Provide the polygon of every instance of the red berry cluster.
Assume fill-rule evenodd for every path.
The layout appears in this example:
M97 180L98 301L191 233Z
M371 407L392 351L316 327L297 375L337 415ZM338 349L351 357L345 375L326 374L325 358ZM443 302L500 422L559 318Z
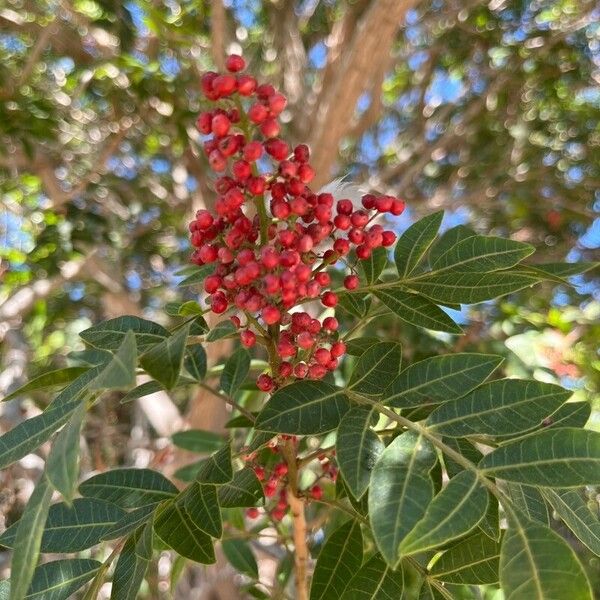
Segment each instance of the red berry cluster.
M399 215L404 211L404 202L391 196L364 195L358 210L349 199L335 200L332 194L313 192L308 186L315 174L309 162L309 148L303 144L292 149L281 137L278 118L286 107L286 98L269 84L258 84L255 78L240 73L246 66L241 56L230 55L226 63L229 74L208 72L201 78L202 93L216 106L198 115L197 128L207 137L204 147L211 169L219 174L214 185L217 194L214 213L201 209L190 224L191 242L195 248L191 260L198 265L215 264L214 272L205 279L204 286L212 311L220 315L232 307L247 317L244 326L238 316L234 321L241 329L241 342L249 348L257 342L274 344L281 359L277 372L260 376L258 382L260 390L270 391L290 377L320 379L336 367L340 356L345 352L344 344L336 340L338 323L334 317L327 317L322 322L305 312L289 313L292 308L302 303L319 298L325 307L335 308L339 298L330 288L331 278L326 269L355 249L357 259L367 259L375 248L392 246L396 235L373 221L380 213ZM360 285L359 279L353 267L344 281L345 289L354 290Z
M266 466L269 460L260 460L265 457L254 454L246 457L247 463L253 463L253 469L257 477L262 483L268 511L272 519L279 521L285 516L289 508L287 496L287 483L288 467L285 462L277 462L273 465ZM337 478L338 469L329 456L324 453L317 456L321 474L318 480L329 479L334 483ZM268 446L272 454L280 454L280 443L285 443L286 440L291 440L297 449L297 437L284 435L279 438L274 438ZM302 493L306 496L319 501L323 496L323 489L320 484L316 483ZM246 510L246 515L252 519L258 518L261 513L259 509L252 507ZM332 456L336 455L333 450Z

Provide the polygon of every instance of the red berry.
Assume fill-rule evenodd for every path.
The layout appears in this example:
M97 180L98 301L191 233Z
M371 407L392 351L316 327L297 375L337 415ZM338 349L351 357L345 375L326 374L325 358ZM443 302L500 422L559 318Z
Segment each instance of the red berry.
M403 213L403 212L405 208L405 202L401 200L397 199L396 199L392 202L392 206L390 210L391 214L397 216Z
M323 294L323 295L321 300L324 306L331 307L335 307L338 302L338 298L337 296L334 292L328 291Z
M274 468L273 472L277 477L281 477L285 476L288 472L288 467L286 463L278 463Z
M327 369L322 365L318 364L314 364L309 367L308 377L312 379L321 379L327 374Z
M335 331L338 329L339 325L338 320L333 317L326 317L323 322L323 328L329 331Z
M384 247L388 247L394 244L396 240L396 235L394 232L390 231L384 231L382 234L382 244Z
M353 290L357 288L358 287L360 282L358 276L354 275L348 275L344 280L344 287L349 290Z
M301 145L296 146L294 150L294 157L296 161L301 163L305 163L309 160L310 152L308 146L304 144L299 144Z
M299 363L295 366L294 371L294 375L298 378L305 378L308 373L308 366L304 363Z
M311 497L317 500L321 499L323 495L323 491L321 487L318 485L316 485L311 488L310 493Z
M268 392L272 390L274 386L274 381L269 375L265 374L261 374L257 380L257 386L260 390L264 392Z
M217 114L212 120L211 127L212 132L218 137L222 137L226 135L229 131L231 124L230 120L225 115L221 114Z
M257 85L255 78L247 75L242 75L238 77L237 83L238 89L238 93L243 96L249 96L253 94L256 89Z
M245 145L243 151L243 155L245 160L251 162L258 160L262 156L263 152L263 146L260 142L256 141L252 141Z
M280 128L279 124L276 119L270 118L262 122L260 126L260 130L263 135L268 138L272 138L277 136L280 132Z
M298 346L303 349L307 350L313 347L315 341L313 336L307 332L303 332L298 335L297 340Z
M274 93L269 96L268 101L271 112L275 115L280 114L284 109L287 103L287 99L282 94L278 93Z
M221 284L223 279L217 275L209 275L204 281L204 289L207 293L211 294L217 291Z
M211 296L211 308L213 312L217 314L221 314L226 311L228 306L228 302L225 296L222 292L217 292Z
M268 116L268 109L264 105L259 103L255 103L255 104L251 106L248 112L248 117L250 121L256 124L262 123Z
M245 330L240 333L240 338L243 345L248 348L254 346L256 342L256 335L251 330Z
M232 54L227 57L225 65L228 71L233 72L238 72L243 70L246 66L245 61L242 57L236 54Z
M336 207L338 214L348 216L352 214L353 209L353 205L351 201L347 199L339 200Z
M262 317L267 325L273 325L277 323L281 320L281 313L279 309L274 306L270 305L263 308L262 313Z
M227 96L231 94L235 91L237 83L236 79L231 75L219 75L213 80L212 84L212 88L214 92L220 96Z
M254 507L253 507L246 509L246 516L251 519L255 519L259 517L260 513L259 509Z
M279 521L280 521L285 517L286 511L282 509L278 508L276 508L276 509L272 511L271 515L274 520Z
M337 358L341 357L346 351L346 346L343 342L339 341L338 341L333 344L332 345L330 351L332 357Z
M279 368L279 374L281 377L286 378L290 376L291 375L293 371L293 367L291 363L285 361L280 363Z
M280 161L284 159L288 156L289 152L289 148L288 144L284 141L278 138L273 138L265 141L265 148L268 154L272 156L276 160Z
M315 351L314 356L315 359L320 365L325 366L331 361L331 355L328 349L320 348Z

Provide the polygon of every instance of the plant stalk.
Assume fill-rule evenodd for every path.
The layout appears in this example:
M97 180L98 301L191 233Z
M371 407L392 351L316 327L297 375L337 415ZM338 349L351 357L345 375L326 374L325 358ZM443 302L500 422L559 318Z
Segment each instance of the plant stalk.
M296 455L296 450L293 440L287 439L282 447L282 454L288 466L288 483L287 498L292 516L293 528L294 554L296 600L308 600L308 571L309 555L307 541L307 529L305 513L305 502L298 494L298 465Z

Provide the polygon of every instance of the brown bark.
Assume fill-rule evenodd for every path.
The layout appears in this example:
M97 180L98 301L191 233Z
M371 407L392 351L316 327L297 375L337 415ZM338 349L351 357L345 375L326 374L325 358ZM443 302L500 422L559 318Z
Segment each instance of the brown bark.
M311 127L312 163L316 171L315 185L318 187L330 179L331 171L337 157L339 144L346 133L354 115L356 104L361 94L368 89L371 81L380 77L387 67L392 47L407 10L416 4L418 0L379 0L372 3L360 19L352 34L351 42L343 54L337 60L339 64L336 69L334 77L324 91L316 107L315 120Z

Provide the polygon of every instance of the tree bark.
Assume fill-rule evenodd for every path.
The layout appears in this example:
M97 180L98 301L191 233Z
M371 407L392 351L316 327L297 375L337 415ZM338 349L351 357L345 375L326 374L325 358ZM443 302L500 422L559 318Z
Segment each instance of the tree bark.
M396 35L403 22L406 12L416 4L418 0L377 0L371 4L359 21L353 33L349 47L339 61L335 77L324 91L316 108L315 119L311 127L312 133L310 141L312 152L312 164L316 171L315 186L319 187L331 178L331 171L337 157L339 144L346 133L354 115L357 101L373 80L381 77L381 73L386 69Z

